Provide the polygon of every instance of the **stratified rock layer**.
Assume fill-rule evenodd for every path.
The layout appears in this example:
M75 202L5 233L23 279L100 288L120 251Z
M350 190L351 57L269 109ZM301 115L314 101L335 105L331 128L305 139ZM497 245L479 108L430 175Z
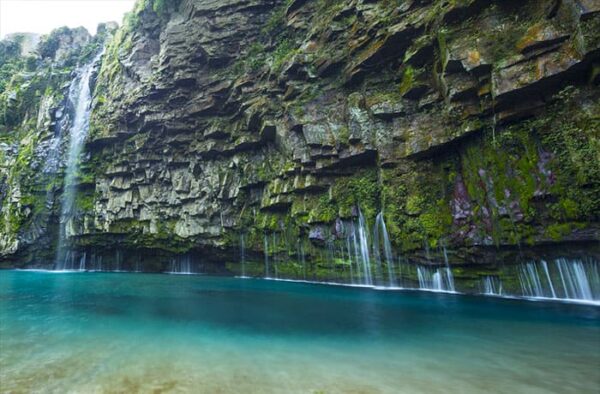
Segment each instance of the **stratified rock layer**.
M223 263L237 259L240 234L244 234L247 253L259 260L264 253L300 259L293 245L300 238L315 247L306 258L318 264L327 257L316 252L340 238L340 223L354 220L361 211L372 228L376 214L382 210L395 251L409 259L424 260L425 252L443 246L451 250L451 263L483 263L507 248L599 240L600 163L600 4L594 0L494 1L377 1L185 0L170 2L141 0L107 45L95 89L91 130L82 169L78 211L68 227L75 248L83 250L114 245L144 256L152 270L165 268L172 253L201 252L205 259ZM10 164L30 145L36 148L44 139L3 144L2 212L6 222L0 247L4 256L39 256L35 240L48 233L46 225L30 237L39 220L22 191L30 180L11 178ZM282 241L274 247L264 240L274 234ZM33 108L57 108L53 100ZM36 161L32 154L24 165L31 167ZM9 104L10 87L1 96ZM37 125L37 136L46 126Z

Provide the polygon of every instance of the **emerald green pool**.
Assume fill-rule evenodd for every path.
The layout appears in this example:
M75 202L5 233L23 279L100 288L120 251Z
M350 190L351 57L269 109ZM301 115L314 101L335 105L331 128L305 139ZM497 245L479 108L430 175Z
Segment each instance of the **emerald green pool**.
M60 273L21 271L0 271L0 392L128 392L261 393L471 393L486 392L513 393L597 393L600 388L600 308L595 306L513 300L412 291L393 291L262 280L196 276L111 273Z

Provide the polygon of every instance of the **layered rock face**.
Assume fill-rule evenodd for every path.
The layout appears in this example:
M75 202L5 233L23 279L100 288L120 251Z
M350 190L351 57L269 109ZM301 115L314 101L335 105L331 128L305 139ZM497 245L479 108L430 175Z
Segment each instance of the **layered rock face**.
M81 168L78 207L67 228L75 250L112 254L115 247L146 265L146 270L164 270L173 255L191 253L221 270L239 273L239 251L242 238L245 258L262 262L263 257L287 263L292 271L300 259L309 261L317 278L323 271L342 270L348 264L334 250L348 241L347 226L363 218L367 229L373 228L380 211L396 254L410 261L426 262L447 249L450 263L470 267L510 260L504 252L541 255L560 244L560 253L598 254L600 199L600 4L594 0L495 1L469 0L456 1L184 0L174 2L142 0L107 44L95 86L90 134ZM52 250L52 203L62 187L55 179L47 194L29 186L32 178L15 176L36 168L39 147L48 142L46 124L31 124L33 112L8 128L3 153L2 209L4 225L1 247L5 260L44 262L38 239L48 239L44 250ZM59 100L43 97L32 108L55 115ZM10 103L9 87L1 96Z
M62 187L62 169L65 142L69 139L62 130L71 120L65 97L73 71L78 62L84 62L97 50L107 33L103 25L94 40L84 28L72 29L62 28L43 38L33 34L14 34L0 42L0 252L2 259L23 258L23 253L39 252L44 260L51 254L57 229L56 206Z

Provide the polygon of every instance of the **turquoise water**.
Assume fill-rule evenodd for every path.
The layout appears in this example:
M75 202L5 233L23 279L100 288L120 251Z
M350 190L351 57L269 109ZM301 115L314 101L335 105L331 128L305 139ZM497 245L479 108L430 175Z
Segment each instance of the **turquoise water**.
M515 393L597 393L600 386L600 307L406 291L389 291L261 280L197 276L91 273L60 273L0 271L0 391L5 392L83 392L306 393L459 393L484 392Z

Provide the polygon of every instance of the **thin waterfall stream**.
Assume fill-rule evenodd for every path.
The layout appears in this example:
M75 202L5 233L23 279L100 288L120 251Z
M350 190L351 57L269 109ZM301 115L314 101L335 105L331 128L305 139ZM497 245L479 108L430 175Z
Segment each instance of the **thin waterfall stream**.
M385 222L383 212L379 212L375 220L375 225L373 233L373 249L375 258L377 259L378 267L381 271L382 260L383 261L380 250L383 246L383 256L385 259L385 263L387 267L387 285L390 287L396 287L397 285L394 270L394 258L391 243Z
M518 275L523 295L530 298L595 301L600 299L600 286L598 264L594 262L586 264L582 260L561 258L555 260L554 264L550 264L544 260L537 262L529 262L522 265L519 269Z
M68 101L73 109L73 120L69 132L70 139L68 148L61 206L59 226L59 238L55 266L56 270L67 270L82 269L82 267L75 267L72 259L67 259L69 227L72 223L74 212L74 207L77 191L77 180L79 165L79 159L82 152L85 140L88 135L92 96L91 81L94 70L104 51L100 51L91 62L79 68L76 78L71 83L68 94Z
M461 281L465 278L461 267L451 263L445 239L439 240L437 251L431 251L427 242L423 250L425 262L411 262L395 254L382 211L375 216L374 224L369 224L359 208L355 217L350 220L339 220L335 226L335 238L326 238L323 242L325 251L311 246L311 242L305 242L301 239L293 240L296 244L293 249L286 237L273 233L263 233L264 263L248 261L244 256L242 263L244 273L253 264L263 264L266 279L295 280L391 289L413 289L449 293L473 292L489 296L533 298L590 303L600 303L600 275L598 271L599 262L595 260L583 261L573 258L560 258L549 261L524 261L514 265L498 265L482 271L479 277L472 278L473 284L464 291ZM455 282L455 274L459 274L459 280ZM284 248L288 253L280 253ZM316 263L309 263L314 258ZM291 251L296 250L295 257Z
M245 234L241 234L240 237L240 259L242 266L242 277L246 277L246 267L245 246Z

